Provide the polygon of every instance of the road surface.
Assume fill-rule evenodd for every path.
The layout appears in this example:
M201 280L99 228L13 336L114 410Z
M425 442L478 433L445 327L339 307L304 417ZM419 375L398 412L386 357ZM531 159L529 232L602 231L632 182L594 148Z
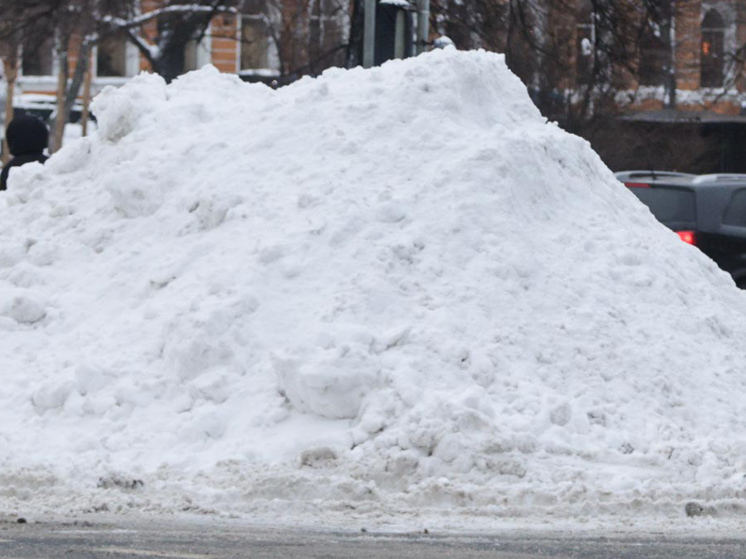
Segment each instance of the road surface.
M560 535L535 532L509 532L493 535L441 535L429 533L393 534L358 532L328 532L290 528L259 528L214 522L199 524L161 523L130 523L119 520L107 523L30 522L22 524L12 521L0 522L0 559L326 559L384 558L399 559L709 559L746 559L746 541L738 535L699 538L659 535L633 536L629 535L601 536Z

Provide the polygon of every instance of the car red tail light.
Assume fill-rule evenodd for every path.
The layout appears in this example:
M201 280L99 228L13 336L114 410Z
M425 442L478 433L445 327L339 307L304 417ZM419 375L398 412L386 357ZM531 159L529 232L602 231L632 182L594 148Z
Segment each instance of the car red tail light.
M650 188L650 184L646 183L627 182L623 183L628 187L633 188Z
M688 244L696 246L696 236L695 232L691 231L677 231L677 233L681 239L683 241Z

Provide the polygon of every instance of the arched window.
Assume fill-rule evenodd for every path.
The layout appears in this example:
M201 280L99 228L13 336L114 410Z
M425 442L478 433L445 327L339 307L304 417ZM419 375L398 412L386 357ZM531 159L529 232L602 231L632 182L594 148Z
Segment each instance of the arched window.
M724 43L725 25L723 19L719 13L714 9L707 12L702 22L701 45L701 87L722 87L724 80Z
M51 76L53 72L54 48L54 42L53 37L49 36L41 41L29 39L24 41L21 61L23 76Z
M638 70L638 76L640 85L649 86L656 86L663 85L666 80L666 73L668 68L669 50L664 35L665 31L658 22L650 21L645 25L640 38L640 56Z
M97 75L101 77L125 77L127 74L126 59L127 39L123 32L105 37L99 42L97 52Z
M576 77L578 85L589 85L593 80L593 72L595 60L595 46L596 36L595 21L592 2L589 0L583 0L580 4L578 12L576 34Z
M270 31L267 27L266 20L266 14L267 8L266 3L259 0L244 0L241 11L240 46L240 51L239 69L243 71L250 70L266 69L268 65Z

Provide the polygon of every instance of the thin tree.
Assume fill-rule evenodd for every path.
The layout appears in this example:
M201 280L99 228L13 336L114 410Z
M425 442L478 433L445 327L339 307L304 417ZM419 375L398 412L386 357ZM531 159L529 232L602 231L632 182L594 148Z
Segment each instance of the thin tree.
M6 125L13 119L13 109L16 83L21 62L21 52L24 45L30 50L39 46L32 41L49 33L53 26L52 21L61 1L55 0L25 0L21 2L14 0L0 0L0 56L6 81L6 97L4 121ZM2 162L6 164L10 155L6 140L4 138Z

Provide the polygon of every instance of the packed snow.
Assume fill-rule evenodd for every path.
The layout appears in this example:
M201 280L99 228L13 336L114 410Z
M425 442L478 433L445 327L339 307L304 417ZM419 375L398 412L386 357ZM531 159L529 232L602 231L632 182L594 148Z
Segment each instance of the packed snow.
M746 494L746 298L710 260L663 227L613 176L585 141L544 120L501 55L448 49L373 69L333 70L276 90L203 68L167 85L156 75L141 75L120 89L107 88L93 103L99 131L67 146L47 163L12 170L9 191L0 194L0 511L9 513L198 512L243 518L330 522L438 518L471 526L504 518L683 517L686 503L695 501L711 514L738 516Z

